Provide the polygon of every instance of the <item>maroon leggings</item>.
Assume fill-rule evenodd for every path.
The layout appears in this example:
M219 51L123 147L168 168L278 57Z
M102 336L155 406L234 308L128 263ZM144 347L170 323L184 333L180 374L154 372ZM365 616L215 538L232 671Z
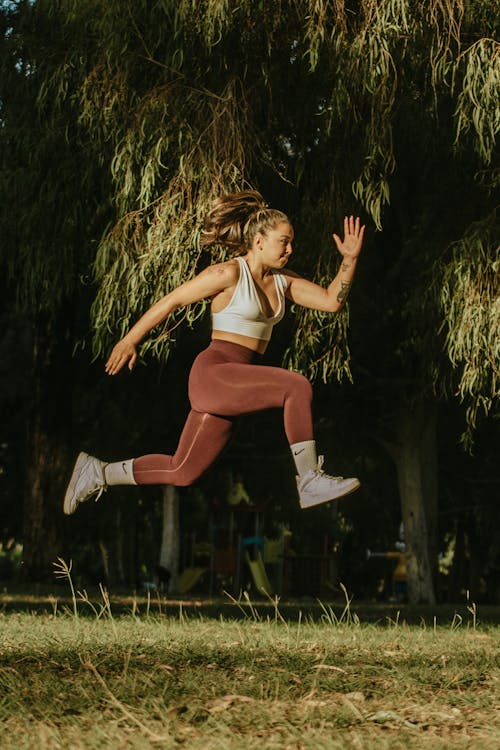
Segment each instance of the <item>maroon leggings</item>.
M311 410L312 386L304 376L281 368L266 366L256 363L261 356L246 347L222 340L212 340L211 344L194 361L189 378L189 395L191 409L174 455L153 454L134 459L133 470L135 481L139 484L166 484L178 486L190 485L203 474L215 460L230 439L235 417L277 407L283 408L285 432L290 444L313 439L312 415Z

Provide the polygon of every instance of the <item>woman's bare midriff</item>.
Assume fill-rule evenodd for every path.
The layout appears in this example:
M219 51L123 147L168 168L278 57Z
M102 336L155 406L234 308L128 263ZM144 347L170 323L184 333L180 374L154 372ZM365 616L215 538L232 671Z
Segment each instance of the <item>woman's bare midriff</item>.
M263 354L267 348L269 342L267 341L229 332L213 330L212 333L212 339L222 340L238 344L258 353Z

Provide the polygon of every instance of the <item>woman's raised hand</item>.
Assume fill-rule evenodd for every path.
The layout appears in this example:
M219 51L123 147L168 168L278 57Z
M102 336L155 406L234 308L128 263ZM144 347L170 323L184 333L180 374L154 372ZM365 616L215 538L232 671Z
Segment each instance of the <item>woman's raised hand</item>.
M115 375L126 365L128 365L128 369L132 371L137 359L137 350L135 344L132 343L125 338L119 341L114 347L105 366L106 373L110 375Z
M358 257L361 251L363 242L365 226L360 226L360 221L359 217L354 218L353 216L347 217L344 218L344 241L337 235L333 233L333 237L337 246L338 250L344 258L349 258L353 259Z

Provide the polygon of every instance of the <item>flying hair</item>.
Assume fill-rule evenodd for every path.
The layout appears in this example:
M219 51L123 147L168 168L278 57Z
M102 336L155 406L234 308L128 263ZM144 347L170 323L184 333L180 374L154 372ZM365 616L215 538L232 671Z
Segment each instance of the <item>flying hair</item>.
M239 254L244 252L251 247L255 236L259 233L265 235L280 222L291 223L285 213L268 206L259 192L252 190L246 190L218 197L214 202L206 217L201 233L201 246L205 248L218 244L229 248Z

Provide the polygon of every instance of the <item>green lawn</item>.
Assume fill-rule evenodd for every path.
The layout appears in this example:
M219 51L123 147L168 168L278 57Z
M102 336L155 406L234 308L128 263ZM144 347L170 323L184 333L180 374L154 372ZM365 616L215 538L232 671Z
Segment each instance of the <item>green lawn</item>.
M234 619L185 616L181 608L175 617L150 609L115 615L104 594L102 604L92 607L74 598L65 610L54 600L52 613L6 612L0 615L0 747L4 750L30 748L193 748L207 750L267 748L316 750L340 748L472 748L497 750L500 746L499 627L479 620L416 626L393 621L378 625L360 622L348 609L339 618L327 606L317 621L298 617L288 622L275 607L264 621L247 602L236 608Z

